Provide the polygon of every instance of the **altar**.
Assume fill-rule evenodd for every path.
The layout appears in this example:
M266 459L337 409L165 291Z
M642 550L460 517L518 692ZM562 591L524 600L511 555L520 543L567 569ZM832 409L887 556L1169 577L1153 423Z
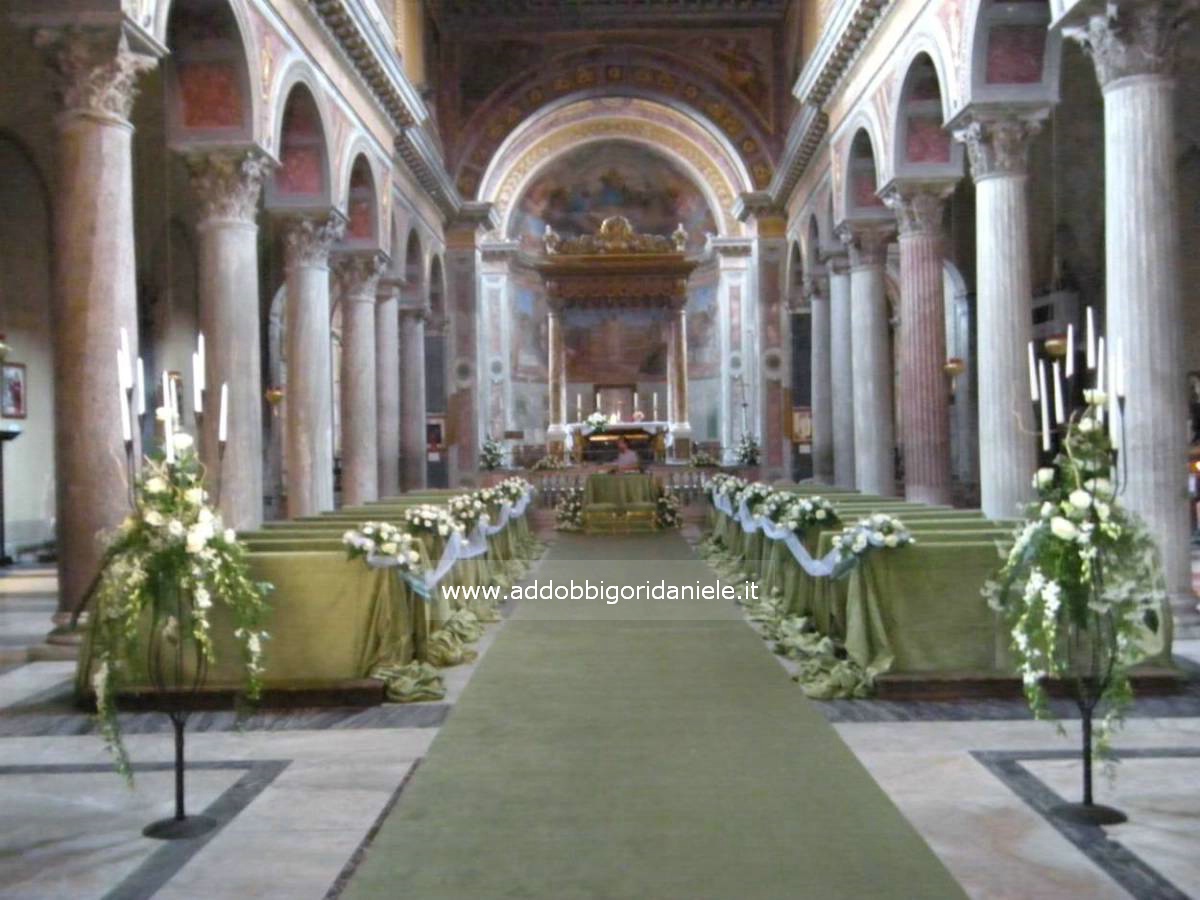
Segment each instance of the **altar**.
M615 462L618 453L617 444L622 438L637 455L643 465L665 461L666 455L673 442L669 423L664 421L646 422L633 421L612 423L599 430L592 429L584 422L568 423L566 427L565 451L577 464L590 463L602 464Z

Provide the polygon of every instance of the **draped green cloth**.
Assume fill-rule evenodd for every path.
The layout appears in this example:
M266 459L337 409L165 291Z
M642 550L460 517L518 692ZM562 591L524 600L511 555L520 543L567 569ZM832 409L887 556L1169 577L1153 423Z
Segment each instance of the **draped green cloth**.
M584 504L612 504L623 506L638 503L655 503L659 489L656 479L652 475L639 473L619 474L597 474L589 475L585 483L584 494Z

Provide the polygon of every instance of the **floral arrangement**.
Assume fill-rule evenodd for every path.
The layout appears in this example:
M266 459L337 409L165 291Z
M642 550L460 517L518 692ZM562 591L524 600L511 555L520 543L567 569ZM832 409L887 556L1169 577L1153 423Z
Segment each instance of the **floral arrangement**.
M1128 670L1143 654L1140 645L1147 632L1157 632L1165 593L1155 543L1139 519L1121 507L1113 478L1113 447L1099 416L1109 400L1102 391L1087 390L1085 408L1072 415L1053 467L1039 469L1033 480L1039 498L1028 508L1026 523L1019 528L998 579L983 588L991 606L1005 616L1012 635L1012 646L1030 707L1038 719L1051 717L1044 682L1045 678L1073 677L1078 701L1092 708L1103 703L1106 715L1095 731L1097 756L1108 756L1110 736L1133 697Z
M833 547L839 553L833 576L838 577L846 574L861 562L862 558L875 549L896 549L916 542L900 520L882 513L876 513L861 519L854 525L846 528L833 539Z
M525 479L518 477L511 477L497 485L494 490L501 501L505 501L514 504L518 502L528 493L533 492L533 485Z
M465 533L471 533L481 521L486 522L488 517L487 512L488 506L482 497L484 490L470 493L457 495L448 500L447 507L449 514ZM488 494L492 493L489 489Z
M370 521L361 525L358 529L345 532L342 539L349 559L364 559L370 562L382 562L391 567L397 568L400 572L418 574L422 569L420 553L413 535L389 523Z
M664 488L656 500L656 527L663 529L680 527L681 522L681 501L677 494L669 488Z
M566 531L577 531L583 528L583 519L584 493L583 488L572 488L565 492L556 507L556 529Z
M426 504L410 507L404 509L404 521L407 532L414 534L427 534L448 537L455 532L461 533L463 529L462 525L452 516L448 508Z
M693 453L690 460L690 465L694 468L714 468L719 466L718 460L710 454L702 450L700 450Z
M735 459L740 466L755 466L759 464L761 453L760 445L752 435L745 433L741 438L735 450Z
M795 498L781 519L777 520L794 533L801 535L813 526L824 527L836 524L839 520L836 510L831 502L820 496Z
M107 547L94 594L92 644L96 664L90 681L95 694L99 729L121 773L131 779L131 769L118 724L116 698L122 686L145 674L145 642L156 641L179 647L186 642L195 645L198 661L207 666L215 660L209 615L215 603L228 607L244 657L247 699L256 700L260 694L263 658L265 599L272 585L250 580L244 549L233 530L224 528L219 515L207 504L203 467L195 453L191 436L177 431L171 436L175 459L168 463L160 454L146 460L145 472L134 482L133 509Z
M795 496L787 492L779 491L773 491L758 505L755 514L768 519L772 522L778 523L795 502Z
M728 497L732 501L749 482L737 476L722 473L718 473L710 478L707 483L707 489L711 499L719 496Z
M587 433L603 432L610 422L610 418L598 410L588 415L583 421L583 425Z
M774 492L770 485L763 482L752 482L744 485L733 500L735 512L743 502L750 514L754 514Z
M482 446L480 456L480 464L482 468L487 471L493 471L501 467L503 463L504 448L502 444L489 436L485 440Z
M537 460L530 468L531 471L537 471L558 470L568 468L569 464L563 458L547 455Z

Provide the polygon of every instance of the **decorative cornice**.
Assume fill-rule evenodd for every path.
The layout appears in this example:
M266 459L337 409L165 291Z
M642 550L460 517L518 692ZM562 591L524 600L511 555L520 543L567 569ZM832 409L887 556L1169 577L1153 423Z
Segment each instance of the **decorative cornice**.
M981 106L970 106L964 110L949 124L954 138L966 144L973 178L977 182L990 177L1023 175L1027 172L1029 147L1049 113L1049 108L1042 106L1024 108Z
M748 238L726 237L725 238L712 236L708 239L706 247L720 257L730 258L749 257L753 254L753 240Z
M258 148L229 149L184 151L194 197L197 204L199 228L210 222L235 221L255 224L259 199L263 182L275 165L274 161Z
M141 75L157 66L158 57L151 53L132 51L124 28L115 26L89 27L39 28L34 33L34 45L49 52L51 64L58 76L56 90L63 108L68 113L83 113L128 122L136 96Z
M896 213L901 238L915 235L940 236L943 232L943 219L946 200L955 190L955 181L944 179L935 180L897 179L886 185L879 193L886 205Z
M315 214L294 213L285 216L283 229L287 267L304 266L326 266L332 246L343 237L346 223L345 217L336 211L331 213Z
M424 126L413 125L402 129L395 139L395 150L398 157L410 171L420 186L427 192L447 221L453 220L460 213L464 202L453 180L447 172L443 158L436 144Z
M1063 35L1078 42L1093 60L1100 85L1104 88L1123 78L1140 75L1171 75L1174 69L1176 50L1181 33L1198 6L1196 0L1112 0L1100 4L1085 0L1072 8L1055 27L1061 28Z
M828 128L829 120L827 114L818 107L806 104L793 120L788 132L782 157L775 174L768 188L768 192L776 205L785 206L797 184L809 165Z
M836 6L827 20L817 44L798 78L793 90L794 95L804 104L819 108L823 105L857 57L879 23L892 6L895 0L836 0Z
M486 201L463 201L460 205L456 216L450 224L453 228L477 230L481 227L489 231L494 231L499 228L500 222L494 204Z

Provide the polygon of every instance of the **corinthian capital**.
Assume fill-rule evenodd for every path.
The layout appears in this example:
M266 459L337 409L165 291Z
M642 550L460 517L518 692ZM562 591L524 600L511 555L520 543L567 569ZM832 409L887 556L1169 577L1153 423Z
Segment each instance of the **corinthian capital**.
M882 266L886 260L887 247L895 237L895 227L889 223L873 221L869 223L845 222L838 226L835 233L848 249L851 268L872 267Z
M255 223L258 201L264 179L274 165L265 155L256 150L235 151L217 151L188 154L186 158L192 187L198 207L200 225L213 221L236 221Z
M954 182L940 181L905 181L893 181L882 193L883 201L895 211L901 237L920 235L939 237L942 233L942 228L945 200L954 190Z
M48 51L51 65L58 76L56 90L65 111L69 113L85 113L128 121L137 92L137 82L143 73L155 67L158 61L154 56L130 50L127 37L121 29L114 27L41 29L34 33L34 45Z
M381 252L358 252L339 255L334 264L334 274L343 298L350 301L376 303L376 288L386 266L386 257Z
M1173 70L1176 45L1187 20L1197 7L1197 0L1111 0L1093 7L1087 2L1079 5L1088 8L1078 22L1063 29L1064 34L1080 43L1093 60L1101 87L1105 87L1122 78L1138 75L1171 75Z
M1026 174L1028 166L1028 151L1033 139L1040 130L1048 110L1041 109L1033 111L971 111L953 131L954 137L966 145L973 176L976 182L989 177Z
M345 219L339 214L333 213L326 215L293 215L287 219L284 228L284 237L287 266L326 266L331 248L344 235Z

